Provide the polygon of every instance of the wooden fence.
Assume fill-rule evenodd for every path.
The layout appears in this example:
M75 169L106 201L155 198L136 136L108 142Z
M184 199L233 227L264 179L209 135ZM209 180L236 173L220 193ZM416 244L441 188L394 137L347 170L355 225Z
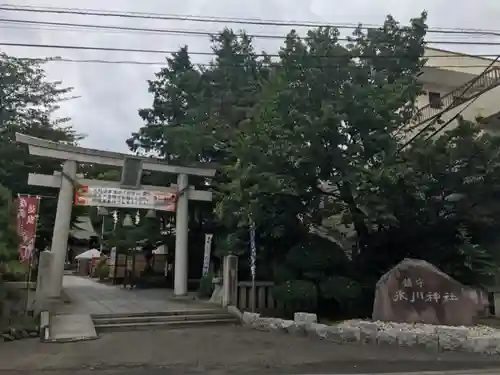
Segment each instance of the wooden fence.
M258 281L255 282L255 296L252 296L252 281L239 281L238 284L237 298L238 304L238 308L243 311L246 310L251 310L255 299L255 311L260 312L277 309L279 307L272 295L272 289L274 282Z

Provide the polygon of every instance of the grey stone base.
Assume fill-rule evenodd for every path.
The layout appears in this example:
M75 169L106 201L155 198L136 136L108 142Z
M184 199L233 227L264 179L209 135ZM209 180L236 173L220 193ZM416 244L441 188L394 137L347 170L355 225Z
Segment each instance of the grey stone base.
M435 351L458 351L478 353L486 355L500 355L500 331L494 330L487 327L481 328L453 327L403 324L365 321L348 321L334 325L329 325L317 323L316 314L296 313L293 321L276 318L267 318L255 313L244 312L241 316L242 324L257 329L267 331L276 330L295 335L306 335L342 344L367 344L386 345L404 347L420 347L426 350Z

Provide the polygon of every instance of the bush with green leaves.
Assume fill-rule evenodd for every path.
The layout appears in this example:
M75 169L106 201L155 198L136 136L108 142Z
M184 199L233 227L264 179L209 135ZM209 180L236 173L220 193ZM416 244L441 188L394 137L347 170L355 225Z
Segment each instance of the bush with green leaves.
M197 290L198 297L203 298L209 298L211 297L214 290L213 279L214 275L212 273L208 273L207 275L201 277L198 292Z
M101 259L97 265L96 268L96 274L99 278L100 280L104 280L108 278L109 276L109 266L106 259Z
M15 203L13 202L11 193L8 189L1 185L0 186L0 264L15 259L18 253L19 237L17 231Z
M316 311L318 304L318 288L313 282L305 280L289 280L273 287L272 292L274 298L283 306L285 314L290 315L297 311L314 312Z
M21 263L20 261L16 260L11 260L3 264L2 277L4 281L27 281L29 269L29 265L25 263Z

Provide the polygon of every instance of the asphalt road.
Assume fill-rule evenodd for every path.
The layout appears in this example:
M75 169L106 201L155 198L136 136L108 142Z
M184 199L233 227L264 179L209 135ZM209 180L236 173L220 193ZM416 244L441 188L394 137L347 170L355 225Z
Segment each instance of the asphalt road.
M131 367L121 367L112 369L99 367L74 370L70 373L77 375L194 375L227 375L231 374L244 375L270 374L283 375L311 375L315 374L350 375L376 375L380 374L401 375L498 375L500 372L500 367L493 369L468 370L463 372L459 370L449 370L454 367L448 363L443 363L442 367L448 369L445 371L421 371L410 362L401 362L398 364L385 366L379 362L368 362L355 364L346 362L342 364L333 364L314 365L306 364L292 368L285 367L279 368L267 368L269 369L256 368L252 370L246 367L242 370L241 368L229 367L207 368L202 366L198 368L188 367L161 367L153 368L145 366ZM67 370L35 370L21 373L28 375L64 375L68 374ZM21 371L11 371L0 371L1 375L19 375ZM405 372L400 372L396 369L406 368Z
M375 374L386 373L454 370L454 375L460 370L497 368L496 374L500 374L500 358L490 358L464 353L432 353L413 348L380 347L375 345L342 345L307 337L297 337L276 332L261 332L237 326L221 326L153 331L118 332L103 334L100 340L61 344L43 344L36 340L29 340L6 343L0 342L0 375L20 374L35 375L119 375L236 374L240 375L259 374Z
M340 373L336 371L310 372L281 372L275 369L266 371L257 370L243 373L236 369L222 369L206 371L204 370L195 370L179 369L175 370L163 368L158 368L154 369L141 367L135 368L99 369L83 369L72 373L75 375L175 375L179 374L188 375L196 375L203 374L210 375L233 374L253 375L258 374L279 374L302 375L324 374L341 375L350 375L354 374L363 375L377 375L381 372L373 372L373 370L367 370L368 372L354 372L352 371ZM415 371L400 373L389 370L389 375L498 375L500 368L493 370L473 370L464 372L458 371L437 371L427 372ZM24 372L22 374L35 375L59 375L68 374L64 370ZM19 375L20 371L0 371L1 375Z

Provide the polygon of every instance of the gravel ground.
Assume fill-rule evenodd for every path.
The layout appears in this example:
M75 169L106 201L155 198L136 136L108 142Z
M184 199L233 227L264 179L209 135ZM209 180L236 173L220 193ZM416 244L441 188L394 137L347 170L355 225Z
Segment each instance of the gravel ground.
M43 344L36 340L26 340L0 344L0 375L19 374L65 375L71 372L77 375L97 374L102 375L142 375L215 373L219 374L232 373L244 374L265 373L281 374L328 373L351 373L412 371L451 370L495 367L500 365L498 358L488 358L462 353L427 353L417 349L351 345L341 345L306 337L296 337L276 332L262 332L237 326L210 327L152 331L118 332L104 334L99 340L64 344Z
M462 326L454 327L456 326L435 325L416 323L411 324L409 323L400 323L377 321L347 320L339 324L340 326L357 327L364 323L376 323L380 331L386 331L394 329L406 332L423 333L433 333L437 330L442 329L451 329L464 330L469 337L495 336L500 334L500 329L495 328L485 325L478 325L470 327Z

